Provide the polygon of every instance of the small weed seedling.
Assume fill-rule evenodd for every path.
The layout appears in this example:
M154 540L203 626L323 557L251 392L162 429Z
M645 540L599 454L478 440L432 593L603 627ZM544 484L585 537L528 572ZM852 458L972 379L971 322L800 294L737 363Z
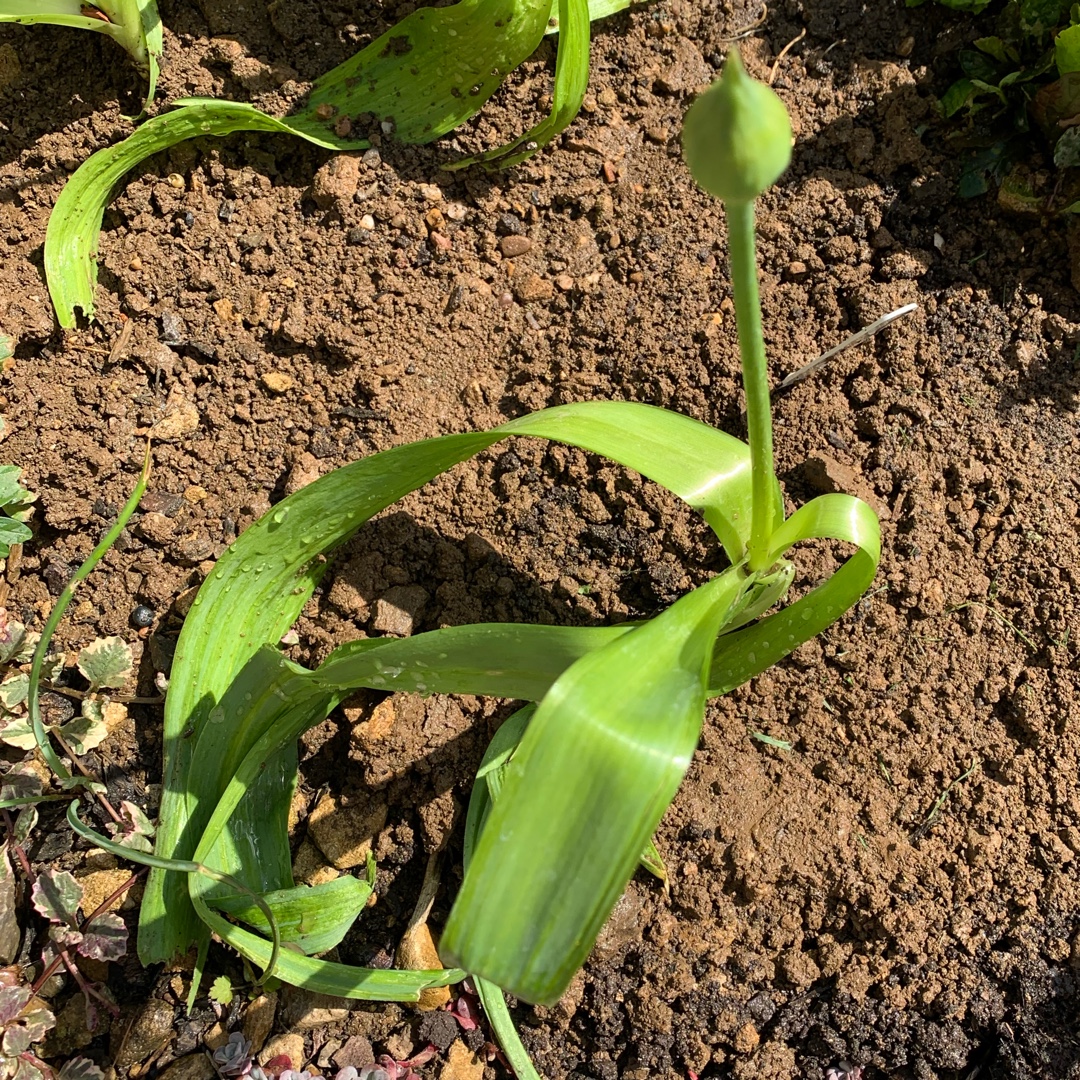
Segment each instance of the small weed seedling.
M556 1001L587 956L605 919L643 857L663 869L650 838L684 776L699 739L706 701L758 675L839 618L862 595L875 574L880 548L878 521L867 505L843 493L821 496L786 518L773 466L770 403L756 275L754 201L788 166L792 137L786 110L771 89L749 78L732 51L722 80L698 99L685 120L686 159L699 185L725 201L750 445L686 417L646 405L601 401L563 406L520 417L490 431L445 436L375 454L329 474L276 505L229 547L201 586L177 644L164 721L165 776L155 854L130 853L81 823L74 803L67 817L77 831L106 849L153 865L141 910L139 953L145 963L164 961L198 944L194 995L211 933L281 980L335 996L414 1001L424 989L475 976L475 989L518 1076L537 1076L514 1033L501 990L540 1004ZM703 516L731 565L648 622L596 628L487 624L453 627L402 639L368 638L343 645L313 672L285 659L278 645L322 577L330 553L380 511L442 472L509 436L539 436L606 456L667 487ZM366 901L361 880L346 876L313 888L293 884L287 822L296 777L298 736L360 686L377 690L492 695L528 703L501 726L481 765L466 821L464 880L442 939L442 950L459 968L427 971L366 969L320 959L301 929L314 923L338 941ZM856 550L829 581L775 612L795 574L785 555L794 544L814 537L846 541Z

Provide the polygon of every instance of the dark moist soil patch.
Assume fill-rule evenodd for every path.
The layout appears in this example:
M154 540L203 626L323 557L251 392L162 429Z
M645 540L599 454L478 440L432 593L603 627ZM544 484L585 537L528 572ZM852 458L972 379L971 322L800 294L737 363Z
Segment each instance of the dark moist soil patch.
M1077 500L1080 315L1063 225L1005 216L991 200L956 201L959 158L934 109L967 28L921 8L791 0L742 44L750 71L766 77L786 43L807 33L776 66L775 85L791 109L798 138L792 170L759 206L763 305L776 380L888 310L915 301L920 310L776 401L776 453L790 507L831 488L865 496L883 517L885 555L875 587L844 620L770 672L710 707L702 747L657 839L674 878L670 898L645 876L632 882L586 969L557 1008L514 1008L526 1043L546 1077L817 1077L846 1060L870 1077L1080 1076L1076 1015L1080 963ZM741 434L737 355L722 217L691 184L678 156L679 118L758 8L667 0L596 27L587 107L560 143L508 175L445 175L449 145L407 150L389 143L346 164L285 137L243 136L187 143L139 168L105 214L97 323L67 336L56 332L41 272L46 216L70 170L122 134L139 89L117 49L98 36L44 28L2 28L0 329L19 343L3 382L4 454L41 498L34 539L6 586L6 608L35 627L133 487L147 428L172 416L178 432L156 447L152 490L137 520L75 602L58 641L71 651L100 635L123 634L137 651L140 694L168 667L185 600L225 544L283 494L354 458L417 438L496 424L529 408L601 397L662 404ZM337 643L382 629L387 600L409 599L413 631L486 619L592 624L654 614L718 565L717 545L670 497L609 464L563 448L518 440L457 469L385 514L344 551L298 625L297 659L316 664ZM339 950L351 962L389 964L431 852L459 820L473 770L507 703L361 695L305 737L296 830L298 868L308 876L324 867L308 836L316 795L351 800L377 818L378 898ZM165 6L166 60L160 98L213 93L281 108L406 8L239 1ZM82 1035L89 1054L125 1075L149 1075L223 1031L210 1010L183 1015L184 977L126 961L108 974L124 1012L110 1034ZM352 1036L401 1056L444 1031L395 1005L311 1014L311 1003L283 993L273 1032L303 1035L305 1064ZM132 705L128 724L88 758L115 794L154 809L160 777L160 709ZM551 86L550 42L457 140L462 149L490 146L525 130ZM46 813L31 857L84 872L86 852ZM452 833L432 923L445 920L461 871L458 833ZM839 554L823 548L800 556L800 589L827 573ZM145 638L128 626L140 603L158 616ZM216 952L215 968L242 977L233 957ZM753 739L754 731L791 743L787 752ZM70 1033L52 1048L73 1054L81 1038ZM131 338L110 358L126 319Z

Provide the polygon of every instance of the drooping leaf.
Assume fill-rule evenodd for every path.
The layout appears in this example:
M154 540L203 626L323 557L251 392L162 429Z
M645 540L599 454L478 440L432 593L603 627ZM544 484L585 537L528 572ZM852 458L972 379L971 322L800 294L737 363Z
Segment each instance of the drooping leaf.
M504 146L454 163L448 167L456 170L480 162L494 168L505 168L521 162L546 145L572 122L579 112L587 89L589 69L590 6L587 0L558 0L560 39L550 114L524 135Z
M221 696L261 643L277 642L296 617L326 565L320 558L354 533L369 517L447 468L511 434L537 435L603 454L645 474L681 496L706 519L732 558L741 558L749 523L750 477L748 449L732 437L677 414L624 402L598 402L556 408L515 420L491 432L448 436L394 449L339 469L285 500L240 537L205 582L183 628L175 656L165 721L165 776L156 853L175 858L190 858L192 850L179 848L181 836L199 837L232 775L262 732L235 728L236 719L220 706ZM256 782L228 831L228 844L258 844L259 854L219 851L206 860L240 876L267 863L268 852L280 850L285 834L281 807L288 798L284 766L270 756L257 763ZM165 960L182 951L201 933L185 896L185 883L155 871L149 877L141 912L139 951L144 963ZM323 707L334 696L326 690ZM279 880L264 888L283 888ZM779 488L772 495L780 507Z
M133 661L131 649L123 639L115 636L110 636L96 640L81 650L78 656L78 668L90 683L92 690L122 687L131 674Z
M528 1002L555 1003L592 948L595 938L636 867L647 842L679 786L697 742L703 719L708 667L718 629L748 583L746 573L737 566L681 598L660 615L607 646L584 656L565 672L542 700L505 770L500 797L492 804L440 943L448 959Z
M45 869L39 873L31 891L33 905L40 914L54 923L77 926L78 910L83 898L83 888L70 872Z

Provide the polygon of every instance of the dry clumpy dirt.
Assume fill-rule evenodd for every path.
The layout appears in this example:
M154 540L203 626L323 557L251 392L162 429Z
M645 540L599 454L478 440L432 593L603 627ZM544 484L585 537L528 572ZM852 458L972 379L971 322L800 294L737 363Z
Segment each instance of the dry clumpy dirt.
M956 200L959 153L933 106L972 27L934 10L840 0L781 0L742 45L752 73L774 76L798 132L792 169L759 206L763 304L775 379L890 309L915 301L920 310L776 401L776 449L789 507L834 488L865 496L883 516L884 556L875 586L844 620L771 671L710 707L700 750L657 839L673 877L670 899L647 877L633 881L588 966L558 1007L513 1010L539 1069L548 1078L819 1077L846 1061L868 1077L1080 1077L1080 847L1077 488L1080 309L1062 223L1009 217L991 199ZM407 440L495 424L530 408L611 396L662 405L741 433L740 400L724 226L717 208L693 188L678 156L680 115L760 9L741 3L663 0L595 27L589 97L582 115L556 145L509 174L444 174L440 162L520 133L543 109L554 62L549 41L454 142L337 158L285 137L239 135L184 144L139 168L105 214L97 322L65 337L56 329L41 274L45 220L66 176L91 152L125 134L141 88L108 40L61 29L5 27L0 34L0 330L18 343L0 388L7 434L0 455L40 497L33 539L5 586L7 609L35 627L132 489L147 428L160 423L152 487L136 522L81 593L60 633L65 649L119 633L135 646L140 694L167 668L186 600L225 544L278 498L336 466ZM387 512L345 550L298 625L297 658L313 664L347 638L492 619L588 624L653 614L719 565L706 531L657 489L582 453L524 440L495 448ZM295 837L300 878L333 873L325 805L345 804L375 842L379 897L339 949L344 961L389 964L429 857L453 825L477 761L508 703L358 697L304 738ZM166 46L161 98L208 93L283 108L308 82L410 10L405 3L163 3ZM56 992L63 1027L47 1048L61 1059L79 1050L124 1076L205 1076L204 1039L219 1040L239 1013L182 1012L183 974L144 970L131 958L107 972L122 1017L90 1034L70 985ZM455 1029L396 1005L352 1008L287 993L243 1022L270 1045L331 1071L359 1047L403 1057L431 1040L445 1050ZM154 810L160 775L160 707L131 705L127 724L87 759L116 795ZM83 845L46 813L29 851L32 862L89 872ZM432 925L442 925L460 875L460 832L451 833ZM422 1069L425 1076L480 1076L460 1044ZM802 588L835 565L824 548L800 556ZM36 923L23 896L23 962L34 961ZM127 622L140 603L157 614L146 637ZM216 951L213 971L244 977L232 956ZM790 742L787 752L753 739L752 731Z

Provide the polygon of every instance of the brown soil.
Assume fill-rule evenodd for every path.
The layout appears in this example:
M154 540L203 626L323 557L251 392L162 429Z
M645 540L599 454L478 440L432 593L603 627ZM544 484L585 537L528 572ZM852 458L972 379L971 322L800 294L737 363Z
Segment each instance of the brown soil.
M845 1060L872 1077L1080 1077L1076 1021L1080 972L1077 485L1080 312L1061 223L1007 217L990 201L953 198L959 163L933 108L967 28L927 10L840 0L785 0L743 47L751 71L766 77L783 45L807 31L775 69L799 136L792 169L760 206L762 290L773 371L777 379L884 312L914 300L920 310L776 401L776 449L790 506L834 486L869 498L884 519L884 557L876 585L848 617L778 667L710 707L701 749L657 839L674 879L670 899L647 877L633 881L585 974L556 1009L517 1008L525 1042L546 1077L816 1077ZM105 215L97 324L64 337L55 328L41 274L45 220L67 174L92 151L124 134L140 88L109 41L67 30L2 28L0 329L19 343L0 398L8 432L2 453L41 497L36 530L6 604L35 627L134 485L146 429L183 402L198 409L198 429L156 448L152 488L138 522L90 580L59 635L67 649L116 633L135 645L143 694L167 665L179 623L173 604L231 538L284 492L357 457L420 437L493 425L528 408L610 396L660 404L741 431L737 359L721 214L690 183L677 149L681 113L758 7L666 0L596 27L588 107L560 143L511 174L450 176L438 170L450 149L384 146L343 176L327 154L285 137L243 136L188 143L140 168ZM316 663L336 644L374 629L377 599L392 587L417 586L426 600L414 629L490 619L593 623L655 613L717 564L705 531L658 490L579 452L521 441L458 468L377 521L350 547L299 623L298 659ZM505 703L403 698L388 736L350 739L350 721L370 719L374 697L357 700L304 739L298 846L314 794L325 784L388 812L377 842L380 898L341 947L344 960L387 963L418 890L429 848L440 842ZM405 12L406 5L229 2L162 5L167 32L162 98L209 93L275 106ZM136 1076L197 1049L213 1015L175 1012L177 1037L135 1058L124 1033L149 996L176 1006L180 981L129 962L109 976L125 1015L85 1051ZM89 757L117 794L153 807L160 774L160 709L132 706L133 722ZM493 145L528 126L551 82L550 42L458 139L462 147ZM414 1013L367 1006L306 1031L305 1061L352 1033L401 1055L423 1042ZM32 859L79 867L83 850L47 814ZM461 870L455 836L433 920L444 920ZM834 565L824 549L800 558L804 584ZM145 640L127 626L137 603L159 615ZM508 260L498 246L504 234L528 236L530 251ZM449 251L430 240L425 215L441 209ZM751 738L753 731L791 742L787 753ZM235 959L219 951L212 963L240 977ZM112 357L125 318L134 330Z

